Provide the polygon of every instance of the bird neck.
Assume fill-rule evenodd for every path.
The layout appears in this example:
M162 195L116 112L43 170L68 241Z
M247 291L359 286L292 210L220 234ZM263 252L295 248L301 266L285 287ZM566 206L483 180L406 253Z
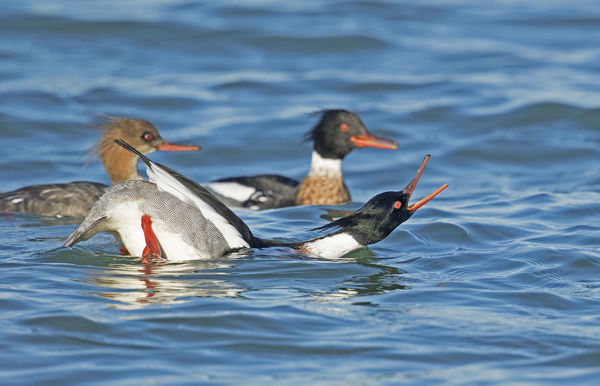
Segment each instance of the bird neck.
M298 187L298 192L296 198L296 205L336 205L341 204L350 200L350 195L347 188L344 183L341 166L342 160L323 158L315 151L313 150L310 171Z
M342 178L342 159L323 158L318 152L313 150L312 154L310 171L306 177L311 177L315 178L319 177Z
M324 236L309 240L294 247L306 255L328 258L337 258L343 256L351 251L364 246L359 243L352 235L346 232L338 232Z
M137 157L128 151L115 144L111 143L103 147L99 150L99 156L113 184L129 180L142 180L142 177L138 174L137 167Z

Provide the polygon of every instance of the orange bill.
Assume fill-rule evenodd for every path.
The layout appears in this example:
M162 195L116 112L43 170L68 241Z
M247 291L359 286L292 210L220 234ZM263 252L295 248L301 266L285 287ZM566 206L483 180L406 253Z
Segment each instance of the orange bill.
M350 139L353 143L359 147L369 147L394 150L398 148L397 142L392 140L382 138L374 136L370 134L365 134L361 135L356 135L351 137Z
M446 183L424 198L413 204L408 207L407 209L414 212L433 198L446 188L448 187L448 184Z
M194 151L201 150L201 146L191 145L182 145L168 142L164 142L164 143L157 145L156 146L157 150L164 151Z
M419 168L416 175L410 183L402 190L410 196L413 192L418 182L429 159L430 155L426 155ZM413 204L406 209L410 211L415 211L419 208L425 204L437 195L443 190L448 187L448 184L445 184L424 198Z
M427 163L431 156L430 154L427 154L422 162L416 175L409 183L404 189L403 191L409 194L411 196L418 182Z

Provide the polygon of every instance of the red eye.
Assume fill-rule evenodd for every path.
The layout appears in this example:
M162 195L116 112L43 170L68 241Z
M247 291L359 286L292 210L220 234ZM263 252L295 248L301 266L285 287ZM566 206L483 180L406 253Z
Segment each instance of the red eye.
M340 126L340 130L343 132L348 132L349 128L349 126L347 124L343 123Z
M142 136L143 139L148 142L153 140L154 139L154 135L153 134L149 132L145 132Z
M400 209L402 205L400 201L396 201L394 204L394 208L396 209Z

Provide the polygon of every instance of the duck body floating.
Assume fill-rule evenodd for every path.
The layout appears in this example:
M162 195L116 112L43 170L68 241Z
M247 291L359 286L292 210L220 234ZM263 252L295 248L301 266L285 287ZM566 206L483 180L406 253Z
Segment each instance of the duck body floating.
M131 255L142 257L142 262L159 258L174 261L217 258L244 248L289 247L311 256L330 258L340 257L352 250L381 241L400 224L410 218L414 212L446 188L446 184L416 203L409 206L409 200L430 156L425 157L415 178L402 191L382 193L374 197L354 213L317 229L332 231L327 235L301 242L286 242L262 239L255 236L244 222L224 204L206 189L175 171L161 164L155 163L125 142L116 139L117 143L137 155L146 164L149 181L132 180L111 186L91 209L82 223L67 239L64 246L71 246L103 231L117 234Z
M343 178L342 169L342 160L354 149L369 147L395 150L398 146L395 141L374 136L366 128L363 122L355 113L345 110L327 110L322 113L320 121L306 136L306 140L314 142L310 170L304 179L300 182L285 176L271 174L224 178L205 184L205 187L226 204L232 207L243 207L251 209L265 209L301 205L339 205L350 201L351 197Z
M145 120L116 117L112 117L100 126L103 134L92 150L97 153L105 168L113 184L129 180L142 180L137 171L137 156L114 143L114 139L124 138L143 154L147 154L156 151L181 151L200 150L201 146L183 145L167 142L162 138L153 124ZM84 217L95 203L103 194L108 185L102 183L82 181L65 183L49 184L27 186L13 191L0 193L0 212L12 212L27 213L42 216L69 217Z

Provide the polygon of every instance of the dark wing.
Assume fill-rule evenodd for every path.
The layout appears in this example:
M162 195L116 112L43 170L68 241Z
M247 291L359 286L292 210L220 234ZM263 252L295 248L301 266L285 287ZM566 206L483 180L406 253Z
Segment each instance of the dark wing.
M36 185L25 187L17 190L0 194L0 211L27 213L42 216L77 217L84 217L108 186L104 184L91 182L70 182L72 183Z
M208 184L208 187L227 204L234 206L244 207L252 209L265 209L286 207L295 205L299 182L293 179L284 176L268 174L253 176L222 178L213 182L217 184ZM253 189L242 202L235 193L236 187L239 189L238 184Z
M174 178L193 194L197 196L208 205L215 209L224 219L236 228L252 248L256 243L256 239L246 224L224 204L215 197L207 190L204 187L182 175L176 171L164 165L154 162L124 141L116 139L116 143L137 155L151 169L154 164L165 170Z

